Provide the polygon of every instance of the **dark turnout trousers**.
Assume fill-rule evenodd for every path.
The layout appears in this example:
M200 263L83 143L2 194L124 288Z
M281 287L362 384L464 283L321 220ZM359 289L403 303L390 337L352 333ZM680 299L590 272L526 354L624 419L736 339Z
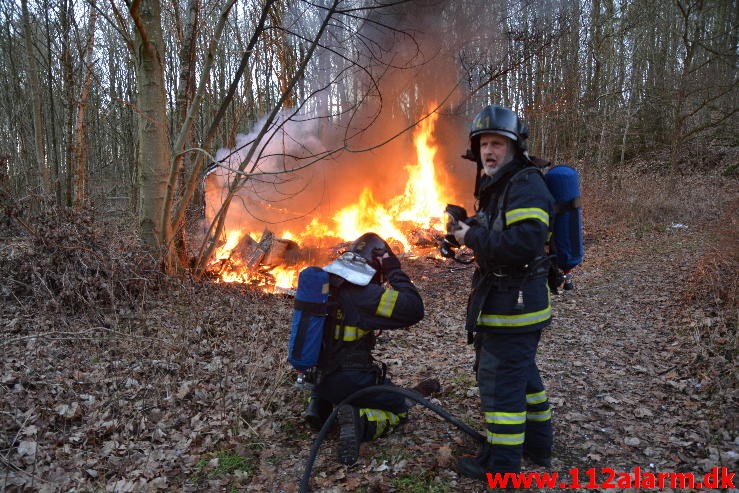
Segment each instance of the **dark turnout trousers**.
M485 418L489 451L487 466L490 472L519 472L524 448L536 455L550 455L553 441L551 410L535 359L541 331L519 334L501 334L481 333L480 361L477 376Z

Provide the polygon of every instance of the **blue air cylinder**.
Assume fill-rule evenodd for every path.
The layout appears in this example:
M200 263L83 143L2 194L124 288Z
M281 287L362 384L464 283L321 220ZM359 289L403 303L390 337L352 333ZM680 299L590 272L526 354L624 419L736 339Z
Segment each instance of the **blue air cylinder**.
M329 274L320 267L311 266L304 269L299 273L292 320L288 351L288 360L294 368L301 371L309 369L317 364L320 355L324 325L327 314L327 305L329 294Z
M584 255L584 249L582 227L580 180L578 172L571 166L561 164L553 167L545 174L545 181L556 202L556 216L553 231L553 243L556 251L558 267L567 273L582 262Z

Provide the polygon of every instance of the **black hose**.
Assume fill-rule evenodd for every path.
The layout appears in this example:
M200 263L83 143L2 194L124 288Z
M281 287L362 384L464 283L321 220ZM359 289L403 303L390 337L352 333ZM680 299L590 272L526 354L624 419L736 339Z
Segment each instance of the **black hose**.
M338 407L344 404L348 404L365 395L382 392L388 392L402 395L422 405L440 416L478 441L482 443L486 443L486 438L466 424L458 420L442 408L430 402L420 394L418 392L400 387L388 385L376 385L363 388L350 395L335 407L324 423L313 444L309 455L300 485L300 493L307 493L308 483L317 454L321 444L326 436L336 418Z

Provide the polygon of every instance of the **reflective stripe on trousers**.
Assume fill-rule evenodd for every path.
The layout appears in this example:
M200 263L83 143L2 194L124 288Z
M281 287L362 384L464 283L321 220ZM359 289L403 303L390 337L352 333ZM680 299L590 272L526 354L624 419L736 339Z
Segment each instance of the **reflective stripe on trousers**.
M366 421L365 433L363 441L369 441L374 439L391 430L407 418L407 412L400 413L396 414L388 411L377 409L361 408L359 411L360 417Z

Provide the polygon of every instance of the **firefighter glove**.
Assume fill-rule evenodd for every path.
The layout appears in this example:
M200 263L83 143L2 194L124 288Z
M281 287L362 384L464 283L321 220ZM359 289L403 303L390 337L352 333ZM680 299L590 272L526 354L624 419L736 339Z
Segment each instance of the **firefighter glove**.
M396 255L392 251L392 250L388 248L387 257L383 257L381 262L382 270L386 277L387 277L389 273L395 270L400 270L401 268L400 262Z

